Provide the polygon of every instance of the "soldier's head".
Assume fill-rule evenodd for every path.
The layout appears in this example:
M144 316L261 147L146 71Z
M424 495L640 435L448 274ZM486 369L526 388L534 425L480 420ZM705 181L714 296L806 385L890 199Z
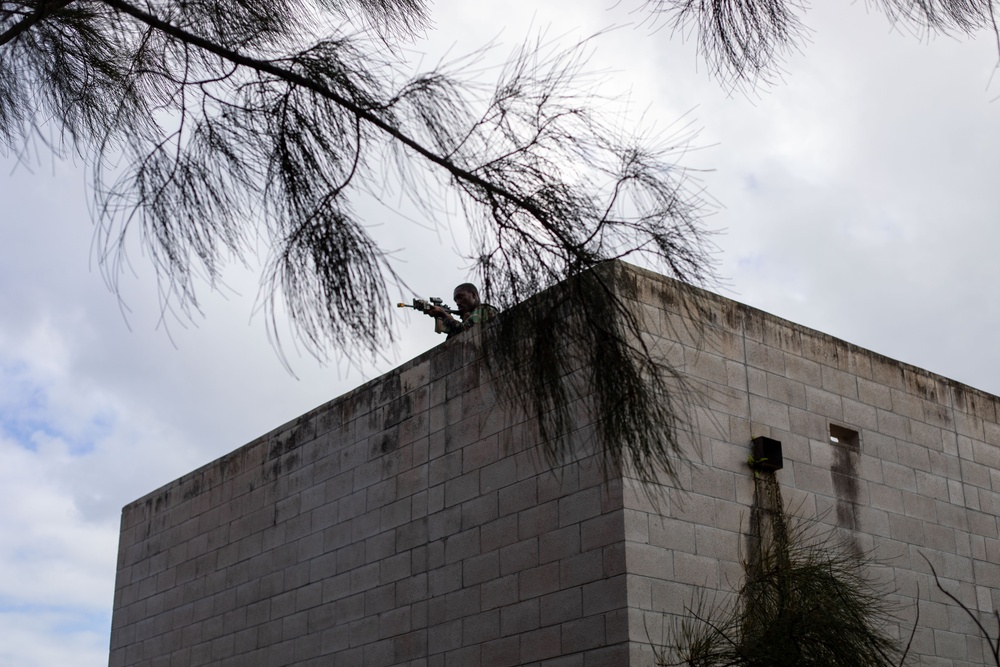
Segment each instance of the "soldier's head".
M478 290L475 285L468 283L464 283L457 286L454 290L453 298L456 304L457 309L463 314L470 312L480 305L480 300Z

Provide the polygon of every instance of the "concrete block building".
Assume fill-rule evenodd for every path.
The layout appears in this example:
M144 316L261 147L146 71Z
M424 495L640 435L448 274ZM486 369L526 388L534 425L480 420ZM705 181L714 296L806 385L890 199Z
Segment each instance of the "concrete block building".
M765 436L781 442L784 466L776 475L786 502L800 515L817 517L861 549L873 551L881 564L875 570L901 605L899 633L908 635L920 606L911 662L936 666L986 664L985 645L964 612L936 590L928 561L948 588L972 610L986 615L1000 604L1000 399L718 296L702 293L702 327L692 326L671 280L627 266L649 342L683 374L698 395L690 414L690 464L681 467L679 479L654 489L626 475L603 476L593 414L579 416L571 459L550 463L541 453L533 427L497 403L474 333L463 334L123 508L110 654L110 666L490 666L587 667L655 664L654 646L699 597L721 600L739 583L754 481L746 462L752 437Z

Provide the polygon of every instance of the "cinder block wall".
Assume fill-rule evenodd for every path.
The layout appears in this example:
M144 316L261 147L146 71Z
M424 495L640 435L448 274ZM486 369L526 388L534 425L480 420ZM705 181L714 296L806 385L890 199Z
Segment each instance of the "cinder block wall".
M894 592L889 598L901 606L901 634L907 638L920 611L909 664L952 666L993 663L970 619L936 588L928 562L932 563L946 588L987 621L1000 603L1000 422L999 398L715 295L702 295L701 333L681 305L672 281L634 268L637 307L642 308L649 338L684 374L702 398L693 411L695 463L682 474L679 485L687 492L665 491L665 501L653 503L637 481L625 479L624 509L630 633L634 664L653 665L651 648L703 593L707 601L722 603L740 580L754 483L746 462L751 438L762 435L782 441L784 468L776 473L787 507L829 525L849 547L873 553L881 564L872 574ZM860 433L857 450L830 441L830 424Z
M534 446L531 424L516 423L498 410L479 362L475 335L467 333L126 507L123 511L110 665L385 666L623 665L627 659L625 563L621 484L604 482L586 418L578 425L576 459L552 469Z
M650 343L683 372L698 398L691 412L691 460L675 487L646 487L629 477L604 481L596 458L592 416L583 415L575 439L576 459L551 468L538 453L531 423L519 423L499 407L479 361L475 335L466 334L133 503L123 510L110 665L366 665L583 667L654 664L653 647L700 596L720 602L740 580L753 483L746 462L750 439L761 434L782 441L785 464L777 474L787 505L833 526L849 545L873 551L884 565L874 571L903 606L903 633L908 635L919 598L920 616L912 652L915 665L984 665L983 646L969 620L935 588L924 556L935 566L945 586L972 608L987 614L1000 602L1000 430L997 398L714 295L701 294L699 324L691 322L671 281L629 266ZM859 432L856 450L830 442L830 424Z

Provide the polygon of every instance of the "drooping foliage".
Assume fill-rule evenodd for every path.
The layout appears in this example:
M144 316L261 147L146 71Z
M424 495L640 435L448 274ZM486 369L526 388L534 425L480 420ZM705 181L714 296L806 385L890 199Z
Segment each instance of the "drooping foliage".
M644 481L654 481L659 474L676 475L694 392L682 375L651 348L647 330L636 302L636 273L619 262L609 262L585 273L581 273L503 313L483 335L484 359L503 396L512 398L523 414L534 416L547 455L555 462L564 454L568 435L578 424L594 424L608 470L626 471ZM697 296L683 283L676 283L675 304L697 310Z
M714 74L727 83L739 86L770 81L780 67L785 56L808 42L808 29L805 19L810 4L799 0L647 0L647 5L655 14L666 16L675 29L682 33L695 32L700 52ZM894 25L900 25L920 35L935 33L971 35L982 30L988 30L996 36L999 56L1000 41L994 0L878 0L867 4L885 14Z
M704 201L675 161L686 140L672 143L612 126L595 113L584 73L585 44L563 51L542 41L519 48L498 72L492 89L465 75L476 56L414 76L398 55L399 45L429 23L420 0L18 0L0 3L0 145L11 151L36 145L86 160L94 172L100 263L113 289L129 263L124 250L135 237L150 258L170 307L197 309L199 289L220 279L226 263L266 255L262 292L273 334L284 308L306 348L316 354L377 355L394 337L388 289L397 279L389 254L373 239L352 205L359 194L378 192L387 180L431 215L458 202L474 242L469 254L486 300L504 310L565 279L571 298L518 311L502 321L486 350L508 396L539 417L540 428L556 454L573 422L571 409L582 393L572 379L580 357L604 370L594 378L596 409L607 415L611 463L665 461L676 446L670 372L638 339L638 324L610 273L591 270L614 258L638 258L684 282L698 284L712 275L700 216ZM445 200L435 199L427 180L447 185Z
M888 631L893 611L884 594L866 575L867 559L849 547L838 544L831 534L810 537L786 515L774 472L755 473L754 503L751 511L748 551L744 560L745 580L735 594L735 601L729 609L696 609L679 627L673 643L661 657L660 664L699 667L885 667L904 664L907 652Z

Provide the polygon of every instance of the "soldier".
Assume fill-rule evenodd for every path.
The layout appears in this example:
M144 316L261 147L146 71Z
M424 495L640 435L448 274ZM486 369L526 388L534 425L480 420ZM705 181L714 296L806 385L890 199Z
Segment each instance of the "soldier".
M478 290L474 284L464 283L455 288L453 296L461 320L456 320L449 313L439 306L434 306L424 312L436 319L436 331L447 333L449 338L470 328L477 324L485 322L496 316L497 310L491 305L481 303Z

